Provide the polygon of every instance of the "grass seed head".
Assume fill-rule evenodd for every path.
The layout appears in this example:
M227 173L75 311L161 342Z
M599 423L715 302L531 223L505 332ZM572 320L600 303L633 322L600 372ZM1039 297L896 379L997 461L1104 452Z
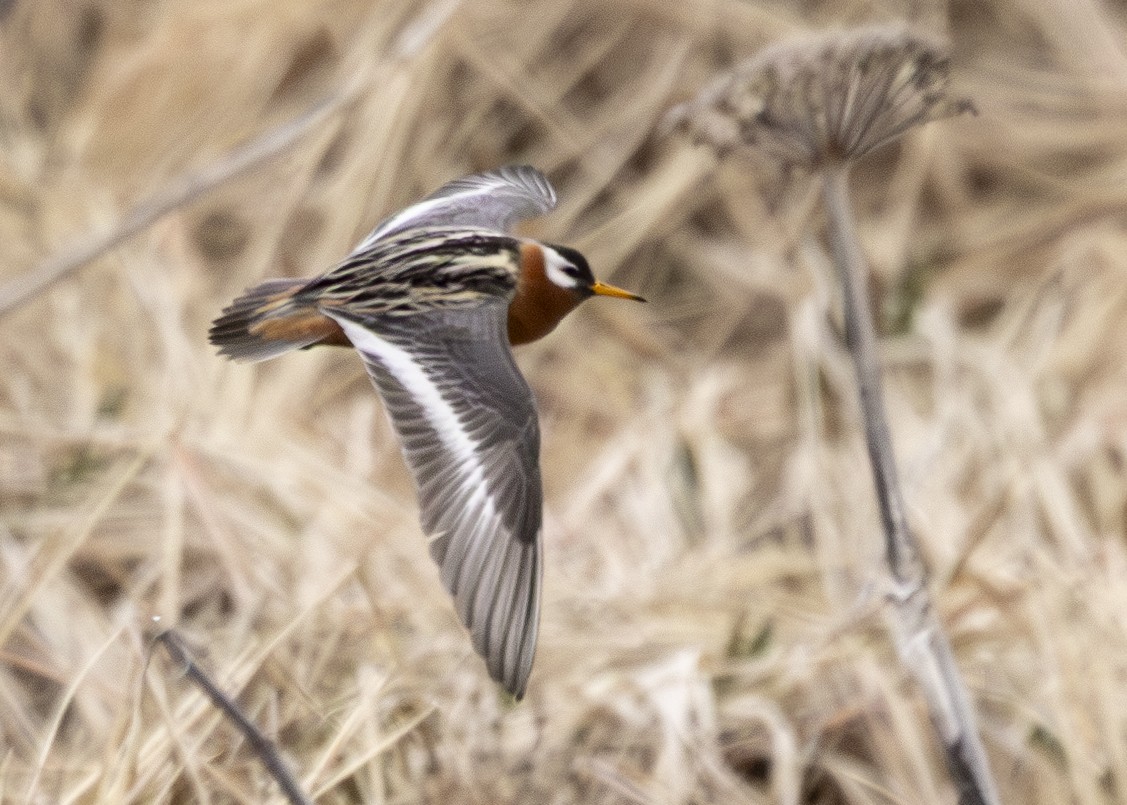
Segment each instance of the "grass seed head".
M912 127L972 110L970 100L948 96L949 59L943 42L893 25L816 34L773 45L704 88L695 98L670 110L666 123L711 146L723 154L742 144L757 147L777 158L785 167L814 169L829 163L854 159L894 139Z

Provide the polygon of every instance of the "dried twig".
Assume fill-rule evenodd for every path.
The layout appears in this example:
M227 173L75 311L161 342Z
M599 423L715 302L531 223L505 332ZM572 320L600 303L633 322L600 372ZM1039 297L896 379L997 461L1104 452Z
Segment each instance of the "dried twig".
M773 47L670 112L668 122L724 153L739 145L754 145L776 158L786 168L821 172L831 248L843 291L848 347L854 363L869 455L885 534L886 561L893 581L889 622L902 661L917 678L928 700L931 718L945 746L947 762L964 803L998 803L998 796L978 733L970 698L956 668L949 643L935 614L919 547L907 523L884 405L879 359L866 285L868 271L856 235L848 195L848 172L851 161L895 139L913 126L973 109L968 100L947 97L948 60L941 44L899 28L874 28L823 35Z
M176 632L170 629L159 634L153 639L164 646L172 660L183 667L184 674L198 686L212 702L238 728L292 804L296 805L312 805L312 800L304 793L281 757L274 743L264 736L260 730L246 717L238 706L193 660Z
M331 114L354 97L356 87L323 100L297 118L268 132L237 148L214 164L176 179L154 196L138 204L111 230L100 235L94 235L47 259L36 268L19 275L0 286L0 316L10 312L75 271L141 232L169 213L195 201L214 189L290 149Z

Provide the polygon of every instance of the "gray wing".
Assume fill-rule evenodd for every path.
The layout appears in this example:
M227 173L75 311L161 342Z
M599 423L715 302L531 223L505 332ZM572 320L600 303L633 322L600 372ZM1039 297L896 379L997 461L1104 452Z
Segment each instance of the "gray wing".
M431 539L430 552L440 567L442 581L453 596L457 613L470 631L475 649L485 658L490 674L518 698L524 693L536 646L540 600L542 495L539 465L539 433L536 409L530 389L513 361L507 338L507 299L472 309L430 311L403 317L357 317L325 307L324 312L338 322L359 352L383 400L416 483L423 529Z
M463 226L490 229L503 232L509 231L516 221L545 214L556 207L555 190L544 175L533 166L504 166L494 171L463 177L447 183L425 199L390 217L376 227L357 249L365 248L375 241L392 233L420 226Z

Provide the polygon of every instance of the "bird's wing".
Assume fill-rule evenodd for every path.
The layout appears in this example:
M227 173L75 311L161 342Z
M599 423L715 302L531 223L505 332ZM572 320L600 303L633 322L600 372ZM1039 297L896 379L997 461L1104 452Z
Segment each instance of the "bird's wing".
M471 634L474 647L485 659L491 675L519 698L524 693L536 646L540 598L542 494L539 464L539 428L533 396L511 355L506 332L507 300L469 309L435 310L404 316L358 317L327 307L322 311L337 321L362 357L388 413L417 486L423 529L430 538L430 552L440 567L442 581L453 596L457 612Z
M556 207L555 190L544 175L533 166L521 165L502 167L494 171L466 176L449 182L423 200L386 219L356 249L363 250L379 239L398 231L423 226L464 226L507 232L519 220L545 214Z

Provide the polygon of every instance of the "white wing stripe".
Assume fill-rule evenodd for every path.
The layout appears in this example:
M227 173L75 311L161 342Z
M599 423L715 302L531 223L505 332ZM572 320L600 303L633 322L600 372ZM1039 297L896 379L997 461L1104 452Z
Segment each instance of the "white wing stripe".
M455 610L470 632L475 649L485 658L490 674L518 697L524 693L536 646L541 570L540 539L540 476L535 465L538 437L530 393L510 360L469 377L485 397L484 412L462 404L465 390L455 383L451 362L462 354L441 339L427 339L426 314L421 315L420 347L400 345L394 330L371 329L354 320L326 311L339 325L365 361L395 427L419 489L422 520L431 542L430 553L439 564L441 581L454 596ZM502 349L501 357L508 357L504 334L504 306L474 314L495 316L496 333L479 327L478 335L497 338L485 345ZM502 389L518 396L515 404L492 398ZM473 349L484 352L485 346L472 342Z
M451 525L454 532L468 527L477 538L461 541L466 551L464 555L443 563L443 581L456 593L468 580L478 578L487 560L483 553L489 545L487 530L500 526L493 500L484 487L485 469L478 457L479 446L470 436L457 414L437 386L408 352L361 325L342 317L334 317L355 347L377 359L413 397L446 447L456 459L459 469L461 492L465 496ZM469 607L474 599L470 598L462 603L463 608Z
M468 475L478 482L484 476L484 469L477 457L478 445L471 439L457 414L430 377L423 370L410 354L395 344L380 337L370 330L346 318L331 316L343 329L346 335L356 348L377 358L380 362L414 398L426 415L435 431L447 448L468 471Z

